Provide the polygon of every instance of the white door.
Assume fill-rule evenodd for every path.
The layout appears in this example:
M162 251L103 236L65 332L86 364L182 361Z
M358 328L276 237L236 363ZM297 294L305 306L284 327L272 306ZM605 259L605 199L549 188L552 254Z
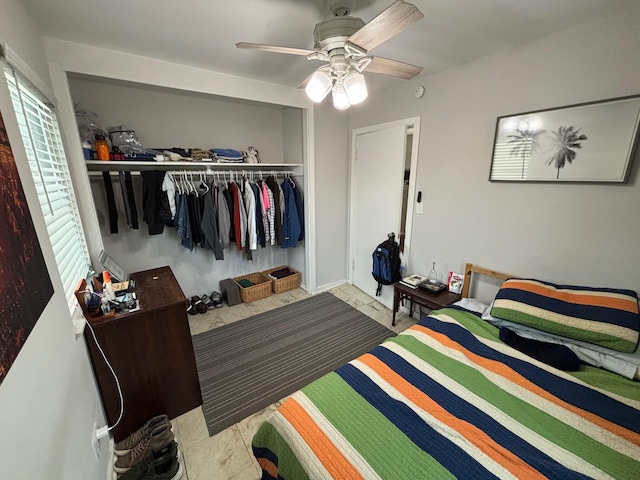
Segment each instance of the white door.
M352 176L353 181L352 190L354 195L352 213L352 282L359 288L374 298L377 284L372 275L372 254L377 245L387 239L388 233L395 232L397 241L401 226L401 214L402 208L406 134L405 124L356 134L355 139L355 170ZM391 309L393 301L393 288L385 285L382 290L382 296L376 298Z

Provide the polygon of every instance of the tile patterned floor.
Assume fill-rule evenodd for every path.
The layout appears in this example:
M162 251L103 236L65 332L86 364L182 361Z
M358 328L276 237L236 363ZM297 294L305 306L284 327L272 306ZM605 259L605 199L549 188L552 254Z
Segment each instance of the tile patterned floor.
M261 423L282 401L266 408L213 436L209 437L204 417L200 407L172 420L173 428L182 456L182 460L185 470L182 480L256 480L260 478L260 468L251 453L251 439ZM190 329L193 335L263 312L309 297L310 294L300 289L269 296L268 298L250 303L216 309L200 315L189 316ZM401 332L416 321L404 313L398 312L396 327L391 327L391 310L352 285L345 284L328 291L343 300L395 332Z

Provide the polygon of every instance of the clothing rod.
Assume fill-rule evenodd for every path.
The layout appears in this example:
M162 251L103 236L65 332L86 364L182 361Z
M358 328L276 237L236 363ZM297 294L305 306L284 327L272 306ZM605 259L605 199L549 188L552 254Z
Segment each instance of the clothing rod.
M268 169L262 170L212 170L210 167L205 169L175 170L163 170L168 172L173 176L182 175L186 173L197 174L204 174L208 176L244 177L246 176L256 178L272 176L279 177L290 176L295 177L303 175L297 174L292 170L272 170ZM93 170L88 172L89 176L102 176L102 171L95 171ZM140 176L142 172L136 171L131 171L131 176ZM111 174L113 173L118 174L118 170L107 170Z

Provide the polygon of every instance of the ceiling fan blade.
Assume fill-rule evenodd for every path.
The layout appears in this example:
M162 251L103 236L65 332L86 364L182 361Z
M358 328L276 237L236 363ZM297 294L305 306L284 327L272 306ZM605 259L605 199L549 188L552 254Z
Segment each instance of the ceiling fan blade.
M281 53L304 56L307 56L316 52L313 50L309 50L296 48L277 46L244 42L236 43L236 47L243 49L250 49L263 51L277 53Z
M366 68L365 71L369 73L375 73L389 75L405 79L409 79L413 78L421 72L424 68L418 66L381 57L372 57L372 60Z
M401 0L397 0L390 6L363 27L349 37L347 41L367 51L372 49L399 33L415 22L425 17L416 6Z

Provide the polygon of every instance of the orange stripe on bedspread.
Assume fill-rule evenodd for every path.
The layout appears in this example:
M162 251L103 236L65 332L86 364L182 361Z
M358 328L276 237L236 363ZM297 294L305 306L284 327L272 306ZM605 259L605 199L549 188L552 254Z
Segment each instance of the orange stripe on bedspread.
M262 457L257 459L258 462L261 468L268 473L271 477L276 478L278 478L278 472L279 474L278 468L273 462L266 458Z
M444 424L457 431L474 446L518 478L524 478L533 480L547 478L542 475L536 469L525 463L518 457L495 441L483 431L469 422L462 420L451 414L425 393L416 387L394 371L383 362L371 354L366 354L358 359L368 366L409 400Z
M508 366L498 361L488 359L478 355L468 350L463 346L444 335L423 326L417 324L410 328L420 331L435 339L445 346L463 353L467 357L473 362L478 365L501 376L539 396L569 411L574 413L596 425L638 446L640 446L640 435L605 419L599 416L568 403L556 397L519 374Z
M638 305L636 300L630 297L620 299L619 294L604 292L599 292L601 295L589 294L587 290L557 289L529 281L508 280L501 288L511 288L526 291L570 303L581 305L585 305L610 308L638 314Z
M338 449L314 421L299 403L294 398L289 398L280 408L280 412L289 422L308 445L322 464L330 474L332 478L348 480L351 479L364 479L360 474Z

